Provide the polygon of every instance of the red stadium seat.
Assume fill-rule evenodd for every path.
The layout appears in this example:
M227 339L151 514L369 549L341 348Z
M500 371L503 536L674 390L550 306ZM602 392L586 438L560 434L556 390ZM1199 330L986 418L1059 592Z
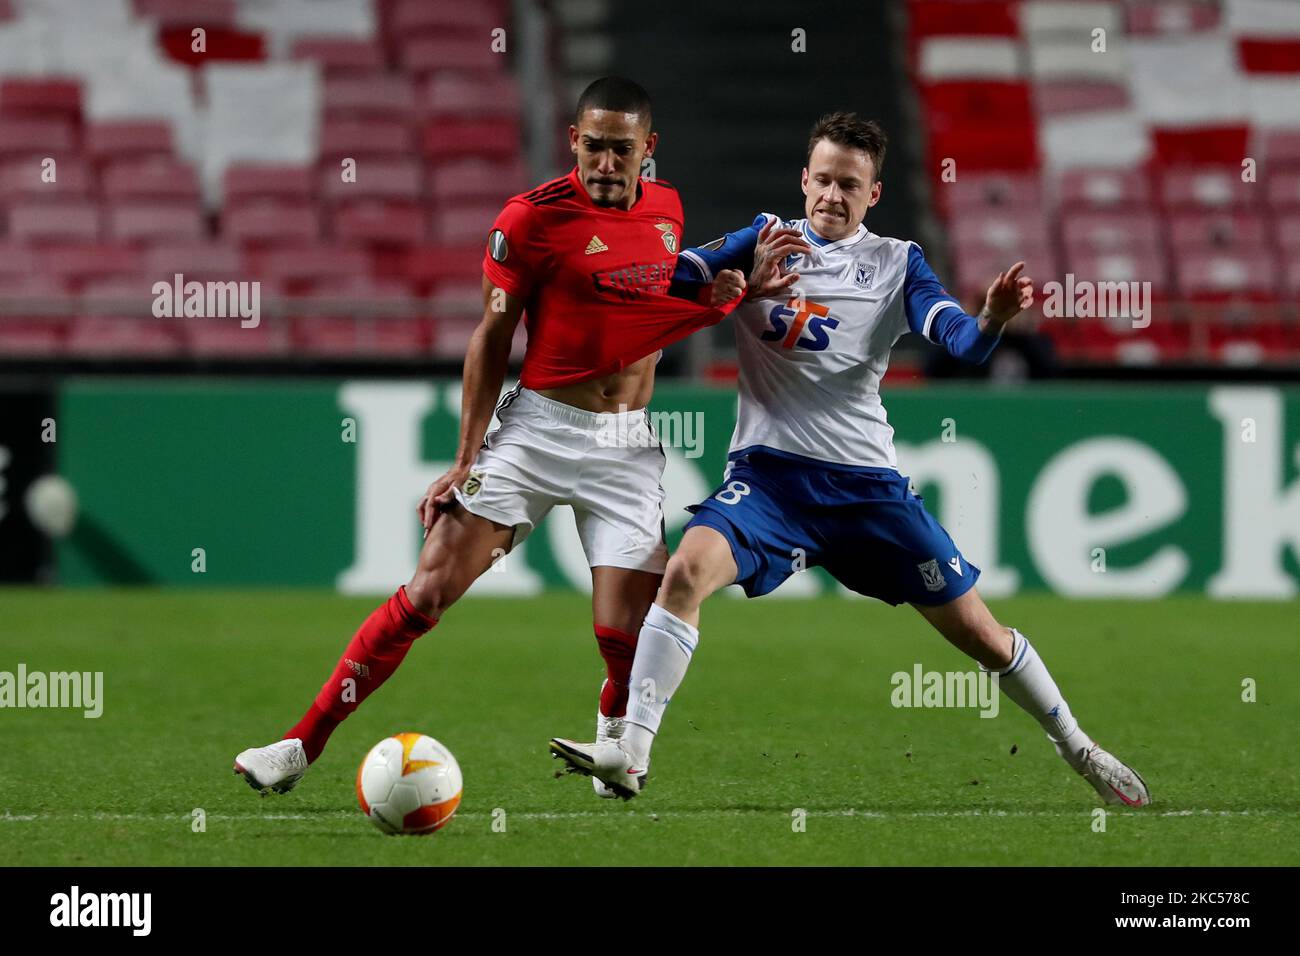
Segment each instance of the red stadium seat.
M1205 208L1245 207L1252 205L1259 199L1258 184L1243 181L1240 162L1231 166L1187 166L1166 168L1160 176L1160 192L1162 201L1167 207L1194 206Z
M154 157L113 162L106 165L102 173L103 196L109 200L134 199L172 200L198 202L201 194L199 179L192 165L167 158Z
M971 129L991 125L1000 127L1032 125L1034 121L1030 87L1022 81L978 80L951 80L920 84L919 91L926 113L926 120L932 135L941 132L946 133L956 129Z
M257 326L245 328L238 317L191 320L184 324L187 350L195 355L206 358L264 358L289 353L287 324L265 315L267 303L264 297L260 304L263 313Z
M1207 211L1203 210L1183 210L1170 214L1169 221L1171 246L1177 255L1187 251L1210 248L1230 248L1241 251L1265 247L1271 243L1269 224L1267 219L1262 213L1244 210Z
M959 257L966 250L999 250L1014 257L1028 248L1048 245L1051 240L1046 216L1032 208L1021 210L1012 208L976 215L955 217L949 230Z
M246 271L258 278L263 278L282 285L288 294L309 293L320 284L337 281L340 276L368 275L369 271L369 260L365 252L358 247L324 246L277 247L245 259Z
M1266 178L1264 184L1267 191L1267 203L1270 208L1281 211L1288 210L1300 210L1300 170L1284 170L1269 174Z
M968 35L1017 36L1020 30L1015 4L1006 0L913 0L908 6L911 34L917 37L937 35Z
M1190 296L1241 294L1254 294L1268 297L1276 294L1282 276L1272 256L1224 251L1201 252L1185 251L1175 260L1179 286L1184 293Z
M1153 294L1162 294L1170 288L1170 277L1166 260L1162 253L1155 249L1136 248L1128 250L1111 250L1092 252L1069 249L1070 258L1065 263L1066 271L1074 276L1076 281L1085 280L1092 282L1150 282Z
M135 278L143 276L143 256L140 250L126 245L106 245L95 243L76 243L43 248L38 254L40 271L58 282L65 289L79 289L87 281L116 277Z
M67 118L0 118L0 160L29 154L62 158L76 149L77 135L75 123Z
M338 160L347 157L359 159L365 157L405 158L411 153L412 141L410 128L403 122L392 120L345 120L327 119L321 126L319 155L322 165L331 164L337 166Z
M221 281L239 278L242 262L241 255L236 247L222 243L212 242L180 242L172 241L146 250L144 257L144 272L151 281L169 281L178 273L185 277L185 281Z
M46 168L40 156L32 156L0 164L0 203L23 198L46 198L54 196L77 198L86 198L95 192L95 181L92 170L84 160L74 158L58 159L51 170L55 180L48 182L43 180Z
M470 246L427 246L414 248L407 254L401 266L401 271L423 294L433 287L447 283L467 280L476 281L481 279L485 245L481 243Z
M1149 180L1144 173L1136 169L1115 169L1075 168L1064 171L1061 175L1058 192L1063 206L1089 206L1096 207L1113 206L1127 209L1135 205L1145 205L1151 201L1152 195Z
M384 69L383 52L378 42L371 38L321 36L299 38L294 42L291 53L292 60L306 60L319 63L328 76L353 73L367 73Z
M309 202L313 196L315 171L311 166L244 164L231 164L225 171L223 181L224 202L229 206L239 205L250 201L271 200Z
M976 215L978 210L1010 208L1043 208L1043 193L1039 176L1034 173L994 173L984 172L971 175L959 174L953 182L939 181L934 190L942 208L951 216L963 211Z
M85 129L85 151L99 163L154 156L169 157L174 152L171 125L166 121L121 120L88 123Z
M57 118L79 126L82 119L82 95L81 82L78 78L49 76L36 78L13 77L0 81L0 118L11 119L44 119Z
M459 121L440 120L429 123L425 128L423 139L424 154L432 160L443 161L459 157L480 156L497 161L513 160L520 153L520 138L518 126L512 122L503 120Z
M1109 250L1127 250L1158 249L1164 245L1164 223L1155 210L1138 206L1127 211L1084 209L1063 214L1061 218L1063 239L1066 249L1085 252L1103 252Z
M347 203L334 210L331 216L330 231L334 238L341 241L376 245L405 246L415 245L423 241L427 230L427 217L422 207L412 203L372 200Z
M416 86L407 76L377 72L326 78L323 94L323 109L326 120L347 119L368 119L412 121L417 113Z
M321 196L330 203L373 200L418 201L424 196L424 173L417 159L405 158L397 159L365 159L357 163L356 180L352 182L343 181L340 170L327 168L320 173Z
M294 353L315 357L346 358L360 357L421 360L430 354L432 341L431 321L426 318L320 318L296 317L291 320L291 340Z
M1300 210L1290 213L1279 215L1276 220L1276 227L1278 242L1282 249L1291 253L1300 252Z
M149 202L136 201L108 205L106 212L108 238L128 242L155 242L175 240L197 240L206 233L202 210L197 204L178 202Z
M425 34L435 36L462 31L484 38L485 44L491 28L505 26L501 10L490 3L463 4L449 0L395 0L388 12L387 25L392 36L401 37Z
M313 204L301 202L258 201L245 203L225 210L222 217L221 234L228 241L245 245L300 244L312 242L319 238L321 231L319 213Z
M1152 132L1154 148L1160 162L1165 166L1184 165L1236 165L1239 174L1241 159L1248 155L1247 148L1250 131L1249 126L1242 124L1181 128L1155 128Z
M503 54L492 51L488 34L476 34L463 37L449 34L434 35L420 34L399 38L399 60L403 69L412 74L421 75L444 71L489 75L504 71L506 62Z
M38 260L31 247L24 243L19 243L0 241L0 282L15 280L23 280L33 277L38 268Z
M1172 35L1214 29L1220 24L1221 12L1217 4L1196 0L1129 0L1127 7L1127 25L1129 33L1140 36L1153 36Z
M8 206L8 232L11 239L35 243L44 243L75 240L95 240L101 235L101 210L96 203L72 198L25 198Z
M184 350L183 323L174 319L138 318L118 316L88 316L76 318L72 323L65 346L68 353L80 356L106 358L122 356L141 357L175 357Z
M67 349L65 342L69 321L63 318L48 317L32 318L7 316L0 323L0 354L13 357L34 358L52 358L63 354ZM8 293L0 284L0 297Z
M465 117L502 116L517 119L521 111L519 88L514 78L507 74L469 76L461 74L440 72L431 76L423 87L419 107L423 114L432 117Z
M473 203L449 205L438 209L433 218L432 237L435 241L450 245L472 245L477 249L482 247L501 208L500 203Z
M1257 130L1257 140L1263 141L1259 152L1262 153L1262 163L1270 173L1286 168L1291 169L1300 169L1300 129L1278 129L1274 130Z
M1126 109L1130 104L1130 93L1127 85L1103 80L1089 81L1063 80L1037 83L1033 91L1034 104L1039 115L1046 116L1093 111Z
M461 201L497 202L503 205L507 199L526 190L530 186L526 168L521 161L506 163L491 163L478 160L469 160L441 164L434 169L430 177L430 191L435 203L454 203Z

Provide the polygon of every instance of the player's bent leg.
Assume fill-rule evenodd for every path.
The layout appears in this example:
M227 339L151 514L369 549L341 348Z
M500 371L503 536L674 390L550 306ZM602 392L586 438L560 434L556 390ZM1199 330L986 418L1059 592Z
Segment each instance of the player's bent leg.
M661 573L602 565L591 568L593 587L592 598L593 626L599 650L606 667L606 676L602 682L596 718L596 744L618 741L623 736L630 676L638 632L662 579ZM618 795L594 775L592 779L594 793L603 798L612 798Z
M467 512L457 505L439 518L427 538L414 577L362 623L305 715L276 744L245 750L235 757L234 768L256 790L262 793L290 791L322 751L334 729L396 671L415 640L436 625L439 617L511 544L512 529Z
M954 600L940 606L913 605L949 642L979 662L981 667L996 674L1002 691L1040 724L1059 755L1094 788L1106 803L1143 807L1151 802L1150 792L1140 774L1097 745L1081 728L1047 668L1028 639L1016 629L1000 626L973 587Z
M551 754L566 761L571 771L593 775L626 800L642 790L648 770L650 748L667 704L681 684L698 639L699 606L709 594L736 579L736 566L727 538L710 527L690 527L669 563L655 604L650 605L640 629L630 679L630 693L624 732L621 740L586 744L563 738L552 738ZM685 620L669 608L675 608L691 620Z

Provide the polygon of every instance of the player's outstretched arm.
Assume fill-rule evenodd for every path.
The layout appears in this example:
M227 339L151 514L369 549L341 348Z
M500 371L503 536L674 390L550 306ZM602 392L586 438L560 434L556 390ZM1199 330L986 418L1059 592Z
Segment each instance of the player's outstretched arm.
M452 467L430 485L418 506L419 517L427 533L437 519L441 508L453 500L455 488L466 480L492 418L506 373L514 335L523 312L523 302L505 292L484 276L484 315L469 341L464 367L460 432L457 453Z

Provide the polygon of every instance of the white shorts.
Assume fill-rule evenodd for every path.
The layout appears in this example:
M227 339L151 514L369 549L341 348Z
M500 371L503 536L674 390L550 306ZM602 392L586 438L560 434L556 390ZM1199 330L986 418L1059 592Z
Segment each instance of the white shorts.
M661 482L666 460L645 409L622 413L594 413L548 399L529 389L517 387L503 397L497 411L501 427L489 432L466 481L454 491L458 501L471 513L514 528L513 547L523 541L554 505L571 505L588 565L617 567L663 574L667 564L663 511L664 492Z

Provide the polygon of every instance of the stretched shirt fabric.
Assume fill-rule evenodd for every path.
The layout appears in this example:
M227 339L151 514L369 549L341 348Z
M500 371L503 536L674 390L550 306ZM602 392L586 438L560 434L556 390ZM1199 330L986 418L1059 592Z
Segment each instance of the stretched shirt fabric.
M750 269L759 233L768 223L800 229L811 247L810 254L789 256L782 267L800 273L796 285L775 298L745 300L733 313L739 363L739 414L729 457L733 459L758 448L841 466L898 468L889 423L878 391L893 344L909 330L919 333L963 360L985 362L1001 337L980 332L977 318L966 314L935 276L916 243L874 235L863 226L846 238L831 242L815 234L804 219L783 223L773 214L762 213L749 226L681 254L674 278L674 290L684 294L690 286L709 283L722 268Z
M715 324L732 311L739 299L714 308L667 294L676 268L683 226L682 207L676 190L664 181L641 180L631 209L606 208L593 204L574 167L570 173L510 199L492 226L483 263L484 274L494 285L524 302L527 341L520 383L530 389L554 388L610 375L700 329Z

